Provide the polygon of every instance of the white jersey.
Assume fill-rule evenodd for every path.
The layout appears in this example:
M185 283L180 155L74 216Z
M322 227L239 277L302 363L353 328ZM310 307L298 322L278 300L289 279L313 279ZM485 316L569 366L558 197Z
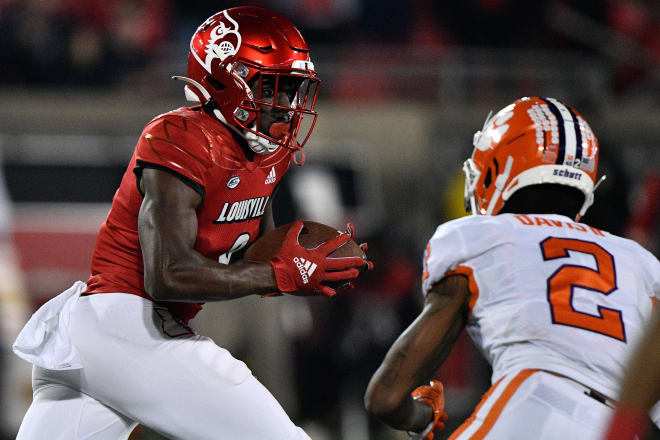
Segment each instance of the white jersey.
M540 369L562 374L611 397L616 396L626 361L652 313L653 303L660 295L660 263L653 255L634 242L571 220L561 215L525 215L502 214L495 216L469 216L440 225L427 246L423 279L423 291L426 295L433 285L449 274L457 273L469 276L471 296L467 331L493 367L493 382L508 374L525 369Z

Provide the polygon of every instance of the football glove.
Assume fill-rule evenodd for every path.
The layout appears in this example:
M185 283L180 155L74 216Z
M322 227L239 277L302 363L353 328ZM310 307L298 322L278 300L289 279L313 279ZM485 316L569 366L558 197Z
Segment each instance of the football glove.
M347 222L345 233L353 239L355 232L355 227L351 222ZM337 291L341 291L341 292L353 290L354 286L352 282L347 282L338 288ZM362 266L368 270L373 270L374 266L372 261L366 261ZM359 244L360 249L366 254L367 250L368 250L368 246L366 242Z
M344 257L336 258L327 256L352 238L350 234L343 233L325 242L313 249L307 249L300 244L298 238L300 233L304 226L302 221L296 221L291 227L287 233L280 249L269 262L274 270L278 291L286 293L313 293L331 297L336 294L336 290L322 283L335 282L354 279L358 277L360 268L367 264L361 257Z
M411 395L414 400L429 405L433 412L433 418L425 430L420 433L409 433L414 440L433 440L434 436L434 432L445 429L445 423L448 417L444 410L445 403L443 386L441 382L436 380L432 380L429 385L421 386L412 391Z

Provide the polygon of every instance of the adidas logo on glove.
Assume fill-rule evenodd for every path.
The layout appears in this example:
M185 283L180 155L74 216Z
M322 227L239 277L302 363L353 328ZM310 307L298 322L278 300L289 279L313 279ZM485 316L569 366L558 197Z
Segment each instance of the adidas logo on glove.
M293 261L298 268L302 278L303 284L307 284L309 281L309 279L317 267L317 264L311 262L302 258L294 257Z

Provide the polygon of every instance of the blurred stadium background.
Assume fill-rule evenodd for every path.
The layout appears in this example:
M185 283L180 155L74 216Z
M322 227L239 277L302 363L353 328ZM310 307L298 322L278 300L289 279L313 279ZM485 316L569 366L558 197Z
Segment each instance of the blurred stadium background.
M660 5L656 0L466 0L462 1L270 0L240 2L189 0L1 0L0 7L0 146L6 190L0 191L0 313L2 337L1 426L4 437L12 439L30 398L29 366L8 353L16 332L35 308L79 279L86 280L94 240L143 126L154 116L185 104L182 84L169 79L174 74L185 74L188 40L197 26L211 14L231 6L254 4L280 12L298 25L310 45L313 59L322 79L317 128L306 147L308 164L291 172L275 206L278 224L298 218L314 219L340 227L350 218L356 225L359 239L368 241L376 269L359 280L356 290L331 300L297 298L244 300L207 306L193 324L249 364L256 376L275 394L292 418L318 440L405 439L408 435L392 431L366 416L361 400L367 381L396 337L419 312L421 303L419 280L422 249L438 223L463 214L461 162L470 154L472 137L488 113L526 95L552 96L575 106L591 124L602 146L601 173L608 175L585 222L636 239L657 255L660 250ZM450 429L463 422L489 384L489 368L464 336L438 375L446 384ZM140 427L131 439L160 439L158 435Z

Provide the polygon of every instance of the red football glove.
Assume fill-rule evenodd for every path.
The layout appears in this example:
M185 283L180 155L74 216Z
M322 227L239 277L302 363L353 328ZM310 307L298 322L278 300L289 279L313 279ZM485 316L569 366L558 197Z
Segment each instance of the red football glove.
M439 431L445 429L445 422L448 418L444 410L445 403L443 386L441 382L436 380L432 380L429 385L420 386L414 390L411 394L414 400L429 405L433 411L433 419L427 428L422 432L418 434L412 434L411 437L416 440L433 440L435 431Z
M354 236L355 230L354 226L351 222L347 222L346 229L345 233L348 234L352 239ZM339 287L338 291L349 291L355 288L354 287L353 283L348 282ZM366 242L359 244L359 246L366 255L367 249L368 251L368 246ZM366 261L366 270L373 270L374 264L370 261Z
M311 292L330 297L336 295L336 290L321 283L354 279L358 277L360 268L365 265L365 261L359 257L344 257L338 258L328 257L329 254L352 238L349 234L342 234L333 238L313 249L307 249L300 245L298 237L304 225L302 221L297 221L290 228L278 253L269 261L273 268L279 292Z
M355 229L353 224L349 221L346 226L346 232L344 232L350 236L348 237L354 238ZM365 254L365 256L368 249L368 246L366 242L362 242L364 243L359 244L359 246ZM366 263L367 267L366 266L367 270L372 270L374 266L372 262L371 261L367 261Z

